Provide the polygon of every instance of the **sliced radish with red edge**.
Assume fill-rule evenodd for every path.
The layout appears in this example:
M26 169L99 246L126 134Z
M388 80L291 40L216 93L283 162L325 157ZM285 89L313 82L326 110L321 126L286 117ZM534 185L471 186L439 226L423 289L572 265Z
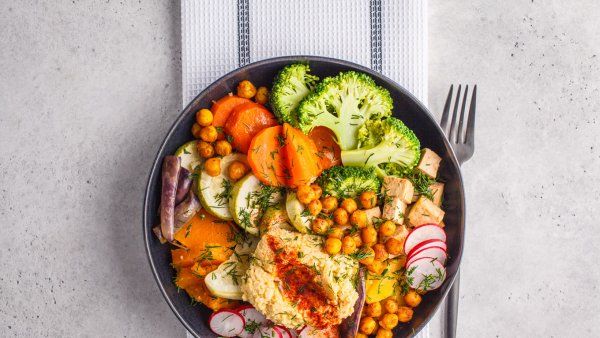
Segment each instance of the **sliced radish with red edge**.
M295 336L293 336L291 331L285 327L280 325L276 325L275 328L279 330L282 335L283 338L292 338Z
M412 256L408 257L406 265L407 268L410 264L418 259L426 257L437 261L444 265L446 261L447 257L446 251L440 247L429 247L415 252Z
M276 326L263 326L256 330L256 331L253 336L255 338L283 338L283 336L280 329Z
M426 257L425 258L421 258L414 261L407 267L406 272L408 282L411 288L423 291L429 291L434 290L441 286L446 276L446 271L443 265L439 262Z
M443 228L436 225L425 225L420 227L413 229L408 235L405 241L404 246L404 252L409 253L415 246L424 241L429 240L435 239L440 240L444 242L446 241L446 234Z
M440 247L446 251L447 251L447 247L446 243L440 240L436 239L431 239L422 242L414 246L407 255L407 257L410 257L418 251L429 247Z
M221 310L213 313L210 317L209 321L209 325L211 329L214 333L223 337L234 337L240 334L243 330L245 325L245 321L241 314L233 310Z
M257 327L267 325L268 321L266 317L252 306L250 305L244 305L237 308L236 310L244 319L246 324L244 330L238 335L242 338L248 338L253 336L257 330Z

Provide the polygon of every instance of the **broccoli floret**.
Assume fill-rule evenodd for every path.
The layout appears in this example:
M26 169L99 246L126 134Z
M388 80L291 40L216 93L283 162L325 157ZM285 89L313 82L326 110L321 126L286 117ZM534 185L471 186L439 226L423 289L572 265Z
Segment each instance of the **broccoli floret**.
M335 166L324 171L321 176L317 179L317 183L321 186L324 195L330 195L338 198L355 197L365 191L370 191L379 192L381 184L380 180L377 176L373 168L342 166Z
M372 78L365 74L351 71L341 73L337 76L324 79L300 104L298 108L298 119L299 127L306 133L316 126L325 126L333 131L342 150L354 149L357 145L357 131L364 122L384 118L391 115L393 104L392 98L387 90L375 84Z
M272 87L270 97L270 104L273 111L281 123L289 123L293 125L297 125L296 110L299 104L314 88L319 78L316 76L309 74L310 68L308 64L292 64L282 69L277 76Z
M401 120L391 117L380 121L368 121L361 127L358 133L358 143L360 148L353 150L342 151L341 154L342 163L347 166L359 166L374 167L376 172L379 176L394 175L401 176L414 168L418 163L420 156L420 143L414 132L407 127Z

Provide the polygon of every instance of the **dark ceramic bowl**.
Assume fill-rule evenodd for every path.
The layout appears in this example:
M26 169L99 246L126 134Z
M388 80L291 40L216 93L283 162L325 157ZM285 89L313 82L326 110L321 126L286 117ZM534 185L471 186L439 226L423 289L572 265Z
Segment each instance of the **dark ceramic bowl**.
M161 244L153 235L152 227L160 222L157 213L160 200L161 183L160 185L162 159L167 155L173 154L180 145L192 139L190 130L195 118L195 112L202 108L209 107L211 102L235 90L238 83L243 80L249 79L256 85L270 87L277 72L286 65L296 62L309 62L312 72L322 78L326 76L335 75L341 71L354 70L370 74L378 84L388 89L394 101L394 115L402 120L416 133L423 147L431 148L443 158L439 175L446 184L445 188L444 203L449 259L447 267L447 278L440 288L425 295L421 304L415 311L413 320L405 325L399 325L395 331L395 337L412 336L421 330L431 318L447 293L458 270L463 247L465 216L465 206L463 185L458 163L452 150L442 131L426 107L405 89L385 76L357 64L335 59L310 56L293 56L269 59L257 62L235 70L216 81L199 94L183 111L170 129L161 146L151 169L145 196L143 228L147 253L154 276L162 293L170 307L189 332L198 337L208 337L215 336L210 330L207 322L211 311L202 305L191 306L191 300L185 292L178 292L173 282L175 271L171 266L170 246Z

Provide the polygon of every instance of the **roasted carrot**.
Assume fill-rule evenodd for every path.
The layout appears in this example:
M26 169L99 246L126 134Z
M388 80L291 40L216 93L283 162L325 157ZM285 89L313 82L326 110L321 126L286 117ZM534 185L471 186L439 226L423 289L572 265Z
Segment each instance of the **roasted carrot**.
M231 113L225 124L224 129L227 134L232 137L232 144L234 148L243 153L247 153L252 139L258 132L268 127L277 125L277 122L273 114L267 110L263 105L251 102L236 106Z
M227 222L224 222L209 214L205 210L201 210L185 224L180 229L175 235L175 239L185 247L189 249L200 248L202 250L207 243L229 247L236 246L233 240L236 229L234 225Z
M309 132L309 137L314 141L317 148L320 162L323 170L330 168L336 165L341 165L341 151L339 146L335 140L335 135L328 127L319 126L314 128Z
M282 186L286 185L289 174L285 165L284 152L283 127L279 125L266 128L255 135L250 144L247 159L249 164L252 169L255 176L265 184L273 186Z
M296 187L305 184L311 183L322 172L322 168L319 159L317 147L314 142L306 135L299 130L286 123L284 123L283 132L285 140L285 152L286 164L291 176L287 186Z
M245 103L252 102L251 100L243 98L233 95L227 95L218 100L214 102L211 108L211 112L213 113L213 126L218 127L224 126L226 121L235 107Z

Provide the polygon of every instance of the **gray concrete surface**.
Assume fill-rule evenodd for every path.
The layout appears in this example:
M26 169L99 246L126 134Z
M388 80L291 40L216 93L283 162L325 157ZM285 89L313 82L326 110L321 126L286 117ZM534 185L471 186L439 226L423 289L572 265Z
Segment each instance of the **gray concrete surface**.
M144 255L140 227L143 190L149 166L161 139L180 110L180 57L178 8L169 1L116 2L112 1L4 2L0 7L0 218L3 230L0 245L0 336L78 336L183 337L184 331L158 293ZM599 123L600 41L597 20L600 16L600 4L594 1L478 1L430 1L430 107L439 113L450 83L478 83L479 89L476 156L464 166L468 203L468 231L462 278L459 337L591 337L600 335L600 268L595 260L600 254L598 225L600 186L600 127Z

